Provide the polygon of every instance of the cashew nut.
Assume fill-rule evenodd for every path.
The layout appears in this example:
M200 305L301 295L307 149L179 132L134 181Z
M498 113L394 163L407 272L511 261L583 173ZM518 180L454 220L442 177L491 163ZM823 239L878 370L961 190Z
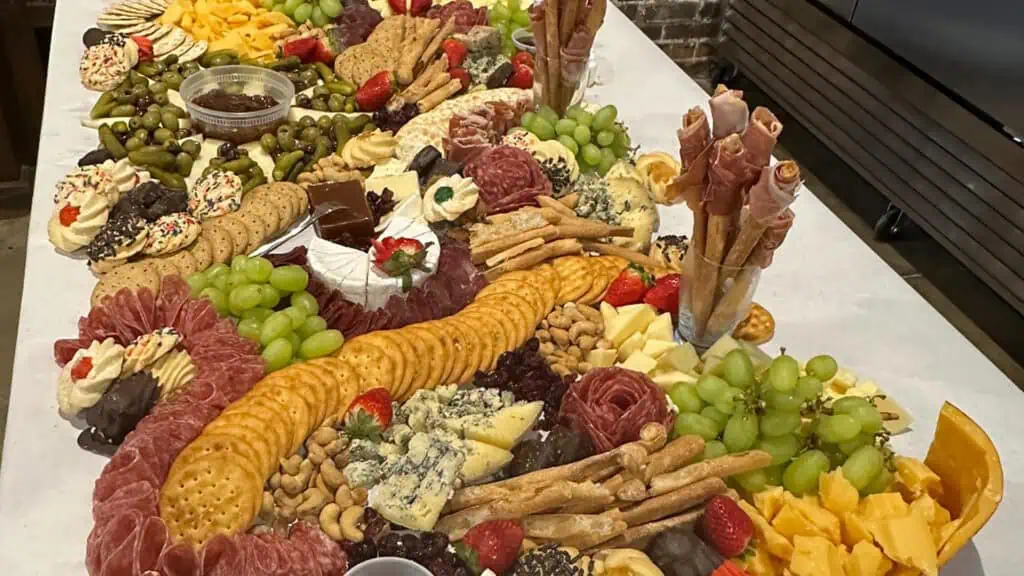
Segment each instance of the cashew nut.
M276 489L280 488L281 476L280 472L274 472L272 476L271 476L269 480L269 484L272 489Z
M308 454L307 459L315 466L320 466L328 457L324 447L319 444L311 443L307 447Z
M318 489L325 493L329 494L333 493L333 489L329 488L326 483L321 473L318 472L314 477L313 485Z
M288 495L283 489L278 489L274 491L274 498L279 508L287 508L296 509L302 502L302 495L300 494L293 496Z
M574 306L573 308L565 307L564 314L570 318L574 323L585 322L588 320L581 312L578 308Z
M540 325L541 329L546 330L551 326L546 318L541 321Z
M549 355L555 351L555 344L549 341L541 342L538 351L542 356ZM550 335L548 332L549 337L550 339Z
M567 349L567 354L578 361L582 360L583 354L581 349L577 345L572 345Z
M309 460L303 460L299 467L298 473L289 475L283 475L281 479L281 488L290 495L295 496L306 490L312 477L313 471L313 463Z
M327 459L321 464L319 476L330 489L327 491L333 493L338 487L347 481L341 470L336 467L333 460Z
M569 333L566 329L551 327L550 332L553 340L556 345L564 349L570 345L570 340Z
M577 345L583 353L587 353L594 349L597 342L597 340L594 336L588 335L581 335L577 341Z
M329 496L317 488L313 487L303 493L303 502L296 508L296 512L301 516L306 516L316 514L330 501Z
M341 508L347 508L354 505L355 501L351 490L346 484L338 487L337 491L335 493L335 501Z
M273 494L269 491L264 491L261 508L260 515L266 518L272 517L274 512L275 502Z
M326 427L320 427L309 437L313 442L321 446L325 446L338 439L338 431L332 428ZM307 448L309 443L307 439Z
M545 343L551 341L551 333L547 330L542 329L535 332L535 336L541 343Z
M603 319L599 310L587 305L579 304L577 308L587 320L599 325L603 324Z
M358 505L363 505L367 502L368 498L368 489L362 487L354 489L351 491L353 498Z
M333 461L338 469L342 469L349 464L348 451L343 449L342 451L333 457Z
M578 360L570 356L563 359L563 364L572 372L576 371L579 363Z
M602 338L598 340L596 345L597 349L613 349L613 342L606 338Z
M332 458L336 456L344 450L347 446L347 440L343 438L338 438L323 447L327 455Z
M321 510L318 517L320 527L333 541L341 541L343 538L342 530L339 521L340 516L342 511L341 507L334 503L329 503Z
M568 329L573 323L570 317L560 312L556 311L550 314L547 318L549 325L554 328Z
M363 532L357 525L363 521L365 508L362 506L353 506L344 510L341 515L341 531L343 536L347 539L356 542L362 542L364 538Z
M569 338L573 342L577 342L582 335L595 336L599 333L597 325L595 323L587 321L579 322L571 326L568 331Z
M299 468L303 461L303 459L299 454L294 454L288 458L280 460L280 467L284 474L291 475L295 475L299 473Z

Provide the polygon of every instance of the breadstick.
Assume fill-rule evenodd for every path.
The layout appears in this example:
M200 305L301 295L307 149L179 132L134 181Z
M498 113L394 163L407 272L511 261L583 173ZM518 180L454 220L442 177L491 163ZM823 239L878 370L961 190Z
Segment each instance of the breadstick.
M539 40L546 42L547 71L548 77L545 82L545 91L548 95L548 105L557 112L562 110L560 106L559 98L561 74L560 57L559 0L544 0L545 39Z
M621 501L628 502L638 502L644 500L647 495L646 486L643 481L637 478L633 478L624 482L622 486L616 491L616 498Z
M648 422L642 426L639 436L639 441L653 458L655 454L662 450L666 446L667 436L667 431L664 425L658 422Z
M639 478L645 478L648 470L655 466L660 469L665 466L664 462L669 461L674 458L683 458L675 467L683 466L697 453L703 451L703 440L698 437L683 437L666 446L666 429L661 423L652 422L644 425L640 433L639 441L650 454L650 460L644 470L644 475L635 477L627 471L619 471L602 482L601 486L610 492L615 493L620 500L631 501L641 500L646 497L646 483ZM568 513L591 513L601 511L601 507L589 502L574 502L562 510ZM680 450L679 445L689 445L700 444L686 451ZM692 455L686 456L692 450L697 450ZM638 493L643 490L643 497ZM655 465L656 461L663 462Z
M446 71L448 67L448 59L446 54L442 54L441 57L436 60L424 69L417 77L405 90L401 95L409 101L413 101L417 100L427 93L426 88L432 79L441 73Z
M639 525L628 529L620 535L604 543L598 548L593 548L585 551L586 554L593 554L600 549L621 548L630 548L645 549L650 539L664 531L675 528L695 524L703 514L704 508L700 507L675 516L657 521Z
M578 13L578 0L565 0L559 23L559 37L561 45L567 45L576 27L576 21Z
M579 549L591 548L616 537L624 533L628 528L627 522L622 521L615 521L609 525L603 526L601 530L595 530L579 536L563 539L562 545Z
M557 541L561 542L565 539L582 535L595 531L607 531L614 530L615 519L599 515L571 514L547 514L545 515L535 515L524 518L522 524L527 537Z
M452 79L448 72L441 72L434 75L425 86L411 93L407 98L408 101L416 103L421 101L428 95L450 82Z
M425 65L434 57L440 47L441 43L453 33L455 28L455 17L450 17L444 24L428 45L420 57L419 62Z
M605 470L610 466L621 466L624 456L637 459L637 451L647 454L639 442L631 442L618 447L610 451L598 454L569 464L540 470L509 479L487 484L466 487L457 491L446 506L446 512L452 512L480 505L516 492L531 490L565 480L572 482L582 482L590 479L594 474Z
M659 496L710 477L717 477L721 478L762 468L771 464L772 457L766 452L758 450L753 450L745 452L727 455L693 464L672 472L659 475L652 478L649 491L651 496Z
M430 40L435 34L440 24L435 18L423 19L413 18L412 20L413 39L407 44L403 42L403 48L396 72L396 78L401 85L410 84L413 80L415 67ZM407 26L406 34L410 33Z
M418 103L421 113L428 112L451 96L462 90L463 87L460 79L452 78L443 86L423 97Z
M541 195L536 197L538 205L544 208L549 208L558 212L563 215L573 218L577 218L576 213L569 207L557 200L551 197Z
M579 198L579 193L573 193L568 195L567 195L560 198L559 201L570 208L575 208L578 202Z
M633 228L629 227L611 226L600 221L577 218L563 220L563 221L558 227L559 238L598 239L608 237L633 237Z
M493 267L505 261L521 254L529 250L542 246L546 242L541 238L535 238L513 247L498 254L486 260L485 263L488 267Z
M559 481L535 493L531 494L524 499L521 494L480 506L459 511L441 518L433 529L445 533L453 540L460 540L469 529L485 520L498 519L518 519L531 515L556 509L573 499L573 491L568 481Z
M471 260L475 265L485 261L489 258L524 242L532 240L536 238L541 239L545 242L557 239L557 229L553 226L543 226L494 240L479 245L471 249Z
M694 483L686 485L673 491L646 500L619 513L616 517L625 521L631 526L647 523L678 513L703 502L715 495L724 493L727 489L725 482L719 477L709 477Z
M592 242L583 242L583 249L590 251L597 252L604 255L618 256L632 262L653 270L660 267L660 263L646 255L627 248L611 244Z
M676 470L687 464L695 457L703 452L705 443L701 436L689 435L677 438L653 455L644 473L643 479L645 483L650 483L653 477Z
M486 272L485 276L490 282L505 272L528 269L550 258L566 255L577 254L583 250L578 240L572 239L562 239L546 244L542 247L530 251L508 261Z

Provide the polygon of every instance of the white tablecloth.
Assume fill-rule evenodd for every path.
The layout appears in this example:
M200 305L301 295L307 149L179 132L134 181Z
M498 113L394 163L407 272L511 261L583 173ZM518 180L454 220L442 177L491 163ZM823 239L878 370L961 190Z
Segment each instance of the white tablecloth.
M1016 537L1024 519L1024 465L1020 441L1024 438L1024 396L975 348L821 204L807 189L795 204L797 223L773 265L763 276L757 297L778 319L777 335L770 348L785 345L797 358L827 352L861 376L876 380L918 419L914 431L894 441L901 452L923 458L930 443L938 410L945 399L957 404L988 431L999 448L1006 473L1006 501L984 531L942 573L947 576L1020 574ZM57 415L55 395L56 367L51 347L56 338L75 336L77 318L88 310L93 279L83 263L58 255L46 240L46 227L55 181L75 167L77 159L96 144L96 133L78 126L97 97L80 86L77 70L83 30L94 22L100 1L68 0L57 3L24 285L24 292L0 482L0 575L84 575L85 540L91 526L91 495L94 482L106 460L76 447L77 431ZM685 109L706 102L706 95L613 6L596 46L600 86L591 89L587 99L616 104L633 137L645 149L677 150L675 130ZM691 222L685 209L675 208L662 213L663 233L687 233Z

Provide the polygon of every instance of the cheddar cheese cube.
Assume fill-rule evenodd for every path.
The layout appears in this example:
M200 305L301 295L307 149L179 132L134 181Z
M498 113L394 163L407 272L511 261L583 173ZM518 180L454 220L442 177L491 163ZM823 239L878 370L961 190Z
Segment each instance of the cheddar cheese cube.
M816 536L806 536L796 535L794 539L794 551L789 567L794 576L845 576L842 555L833 543L824 538Z
M842 540L845 545L852 548L858 543L862 541L873 542L872 536L864 519L856 513L848 512L842 516Z
M860 515L866 520L876 520L888 518L907 516L910 512L910 509L899 493L881 493L867 496L860 503Z
M853 547L845 564L847 576L884 576L892 568L893 564L875 545L867 541L860 541Z
M942 493L941 480L937 474L921 461L913 458L897 456L894 460L896 471L896 482L901 492L911 500L926 493L936 497Z
M780 486L776 486L753 494L754 505L764 518L771 521L782 507L784 503L784 489Z
M937 549L929 525L920 514L909 514L902 517L888 518L868 521L867 525L875 541L881 548L885 555L902 565L914 568L929 576L938 576Z
M793 545L789 540L772 527L766 519L751 505L743 500L739 500L738 504L751 519L755 528L755 540L766 550L775 557L787 560L791 558L793 550Z
M859 501L859 494L856 488L846 479L841 470L837 468L831 472L819 476L819 497L823 506L832 513L840 516L848 512L856 512Z

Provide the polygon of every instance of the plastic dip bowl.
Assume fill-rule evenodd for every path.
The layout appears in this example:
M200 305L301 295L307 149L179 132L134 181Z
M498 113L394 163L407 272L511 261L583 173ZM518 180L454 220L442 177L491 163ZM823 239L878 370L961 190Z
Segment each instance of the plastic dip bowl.
M235 65L211 68L192 75L181 84L180 93L196 130L208 137L227 141L237 145L257 140L264 134L272 132L287 119L295 93L294 86L286 76L278 72L260 67ZM225 112L203 107L193 103L194 98L218 88L230 93L271 96L279 104L267 109L245 112Z

